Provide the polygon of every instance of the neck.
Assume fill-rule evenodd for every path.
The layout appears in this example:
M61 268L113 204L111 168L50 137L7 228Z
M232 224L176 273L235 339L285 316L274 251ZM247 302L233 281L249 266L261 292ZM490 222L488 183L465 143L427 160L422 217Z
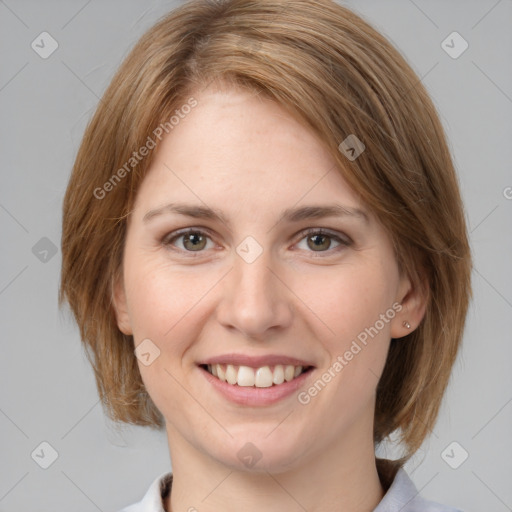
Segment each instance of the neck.
M208 512L233 512L241 510L252 512L266 511L271 512L286 511L309 512L372 512L382 499L385 492L380 481L372 442L368 442L362 451L360 442L347 436L335 446L330 445L323 453L301 457L301 463L288 470L275 473L266 470L259 472L226 466L197 450L175 432L168 429L169 445L172 449L173 485L165 504L167 512L182 510Z

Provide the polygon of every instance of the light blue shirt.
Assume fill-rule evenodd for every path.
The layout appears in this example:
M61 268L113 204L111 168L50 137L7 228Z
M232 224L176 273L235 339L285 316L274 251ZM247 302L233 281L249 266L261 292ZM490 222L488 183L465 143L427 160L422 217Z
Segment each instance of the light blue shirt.
M394 479L383 498L373 512L461 512L460 510L433 502L425 499L420 496L414 484L404 469L400 468L397 472ZM131 505L122 509L120 512L165 512L163 505L163 497L166 493L168 487L172 486L172 473L168 472L161 475L153 481L148 490L140 502Z

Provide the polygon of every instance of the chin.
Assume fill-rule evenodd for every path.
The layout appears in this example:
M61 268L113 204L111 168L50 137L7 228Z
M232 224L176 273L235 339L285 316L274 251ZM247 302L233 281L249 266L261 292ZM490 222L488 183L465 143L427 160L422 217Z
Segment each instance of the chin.
M304 456L304 442L294 442L288 433L284 432L267 434L253 433L248 429L242 434L233 438L227 443L221 443L215 444L218 448L212 455L218 462L236 471L244 471L256 473L279 473L287 471L295 467L297 461Z

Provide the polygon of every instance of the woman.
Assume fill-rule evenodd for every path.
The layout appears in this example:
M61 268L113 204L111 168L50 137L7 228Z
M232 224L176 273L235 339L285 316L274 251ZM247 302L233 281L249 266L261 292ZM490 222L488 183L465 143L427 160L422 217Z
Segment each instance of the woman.
M107 414L114 420L166 429L173 470L156 478L142 501L125 511L236 510L454 511L421 498L402 467L433 428L461 340L470 293L470 256L464 215L455 172L438 116L418 78L392 45L357 15L329 0L234 0L220 1L194 0L171 12L143 36L118 70L85 133L64 200L60 301L68 301L80 328ZM398 433L405 451L397 462L377 458L374 449L392 433Z

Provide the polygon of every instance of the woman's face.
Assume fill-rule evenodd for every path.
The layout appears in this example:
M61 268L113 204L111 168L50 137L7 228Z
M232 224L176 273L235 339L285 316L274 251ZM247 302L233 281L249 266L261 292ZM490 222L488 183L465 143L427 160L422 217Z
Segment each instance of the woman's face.
M207 90L194 96L199 104L165 137L139 190L133 212L129 219L123 266L123 279L116 287L115 303L119 327L125 334L133 334L142 378L152 399L165 418L171 452L185 446L211 460L239 469L250 468L282 471L324 454L361 449L362 443L372 446L375 390L384 365L391 337L402 337L408 332L401 322L412 322L407 303L412 293L409 280L400 276L388 235L340 175L331 156L312 133L277 104L247 92ZM300 366L309 370L298 376ZM218 376L208 373L207 363Z

